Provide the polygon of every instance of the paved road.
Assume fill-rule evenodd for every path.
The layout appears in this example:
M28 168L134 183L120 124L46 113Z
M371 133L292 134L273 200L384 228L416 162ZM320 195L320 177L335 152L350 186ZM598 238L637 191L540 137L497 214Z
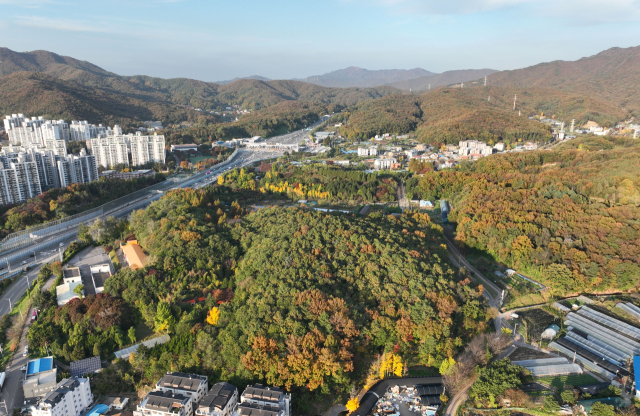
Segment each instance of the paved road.
M14 406L22 407L24 398L22 386L23 374L22 367L26 366L29 357L23 356L24 349L27 345L27 341L26 336L30 325L28 320L24 327L20 342L12 359L5 370L7 374L3 391L0 395L6 402L7 408L11 412ZM4 310L8 308L8 303L4 300L8 297L17 301L22 295L26 289L26 278L13 285L2 297L0 304ZM27 273L30 283L35 280L39 271L42 266L38 266ZM53 285L55 279L52 278L40 289L47 290ZM31 310L27 312L29 317L32 312Z

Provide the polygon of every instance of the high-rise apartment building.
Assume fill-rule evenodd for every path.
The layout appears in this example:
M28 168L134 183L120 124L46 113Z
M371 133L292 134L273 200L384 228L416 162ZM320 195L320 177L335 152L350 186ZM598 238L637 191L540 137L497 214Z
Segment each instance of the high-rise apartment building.
M123 164L129 166L129 161L127 143L125 139L126 136L107 136L98 138L91 139L91 150L96 159L96 163L100 166L109 169L119 164Z
M74 141L88 141L92 139L107 135L107 128L100 124L98 126L90 124L86 121L72 121L70 128L70 139Z
M147 136L137 135L128 137L130 142L132 165L138 166L151 162L165 163L165 139L164 135L159 135L155 134L152 136Z
M4 156L0 156L0 204L13 204L23 202L38 195L42 192L37 164L27 159L30 159L26 153L19 153L16 158L11 158Z
M66 187L74 183L88 183L99 179L96 159L94 155L87 155L83 148L79 156L71 155L63 159L57 161L57 169L59 173L60 183L60 187Z
M10 143L15 145L20 144L25 147L38 146L46 146L45 140L60 140L69 141L69 125L63 120L47 120L42 117L25 118L23 114L14 114L10 116L5 116L4 123L5 130L9 137Z

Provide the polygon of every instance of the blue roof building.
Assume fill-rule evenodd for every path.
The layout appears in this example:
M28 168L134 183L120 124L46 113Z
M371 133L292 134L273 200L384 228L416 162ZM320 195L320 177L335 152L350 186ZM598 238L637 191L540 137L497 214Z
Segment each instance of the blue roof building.
M634 356L633 358L634 378L636 374L640 376L640 356ZM636 377L635 379L636 397L640 399L640 384Z

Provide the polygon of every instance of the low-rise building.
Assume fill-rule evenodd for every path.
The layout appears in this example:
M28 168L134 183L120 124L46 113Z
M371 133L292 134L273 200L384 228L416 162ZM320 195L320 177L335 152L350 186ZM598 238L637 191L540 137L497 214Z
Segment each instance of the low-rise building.
M69 283L80 282L82 281L81 274L79 267L68 267L64 269L63 270L63 283Z
M76 289L79 285L83 287L81 280L80 282L75 281L56 286L56 293L58 306L65 305L73 299L81 297L76 293ZM83 289L79 291L83 297L85 293Z
M208 386L207 377L201 375L178 372L169 372L156 383L156 391L170 392L183 395L190 398L193 402L194 406L204 397L208 390Z
M125 397L124 398L120 397L108 397L104 402L105 405L108 406L108 411L110 412L114 410L118 410L123 411L129 401L129 399Z
M128 241L123 245L121 242L121 248L126 261L129 266L133 269L139 269L145 266L147 261L147 257L144 253L141 247L137 242L137 240L131 240L133 241Z
M90 269L92 280L94 286L95 294L103 293L105 281L112 275L111 264L102 264L100 265L91 266Z
M23 390L24 396L27 400L41 397L54 390L56 386L57 369L53 365L53 356L36 359L29 361L26 367L26 373L23 382Z
M191 416L193 413L193 404L191 398L180 394L176 394L169 391L150 391L145 397L134 412L134 416Z
M378 154L378 147L376 146L369 146L371 147L358 148L358 156L362 157L377 156Z
M197 408L195 414L199 416L230 416L237 405L238 401L238 393L237 388L229 383L224 382L220 382L213 385L209 391L199 403Z
M397 160L394 158L384 158L380 159L376 159L374 162L374 169L377 170L391 169L393 165L397 163Z
M291 394L286 394L280 389L276 387L271 388L260 384L256 384L247 387L241 396L241 402L237 409L238 413L243 416L290 416Z
M193 151L197 152L198 150L198 145L196 144L172 144L170 150L173 152L177 151L184 152L189 151Z
M35 405L31 407L32 412L32 416L78 416L93 403L93 397L91 393L89 379L85 378L72 377L63 380L57 385L56 389L48 393Z

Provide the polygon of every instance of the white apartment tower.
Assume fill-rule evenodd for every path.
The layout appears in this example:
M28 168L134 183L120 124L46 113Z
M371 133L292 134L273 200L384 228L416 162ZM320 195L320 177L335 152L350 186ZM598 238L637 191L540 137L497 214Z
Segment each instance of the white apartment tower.
M72 121L70 128L70 139L74 141L88 141L92 139L107 135L107 128L100 124L98 126L90 124L86 121Z
M31 407L32 416L78 416L91 405L93 401L88 378L72 377L68 379L64 379L58 384L56 389L48 393L35 405Z
M83 148L79 156L71 155L63 159L57 161L57 169L59 173L60 187L66 187L74 183L88 183L99 179L96 159L94 155L87 155Z
M4 156L0 158L0 204L14 204L23 202L40 194L42 190L36 162L28 161L28 156L24 153L20 153L16 159L10 159Z
M128 151L125 136L107 136L90 140L92 153L95 157L96 163L100 166L108 169L119 164L129 165Z
M164 135L159 135L155 134L152 136L141 136L143 135L130 136L130 142L132 162L132 166L139 166L151 162L165 163L165 139Z
M10 116L5 116L4 123L5 130L9 137L10 143L15 145L20 144L25 147L38 146L46 146L45 140L60 140L69 141L69 125L63 120L47 120L42 117L25 118L23 114L14 114Z

